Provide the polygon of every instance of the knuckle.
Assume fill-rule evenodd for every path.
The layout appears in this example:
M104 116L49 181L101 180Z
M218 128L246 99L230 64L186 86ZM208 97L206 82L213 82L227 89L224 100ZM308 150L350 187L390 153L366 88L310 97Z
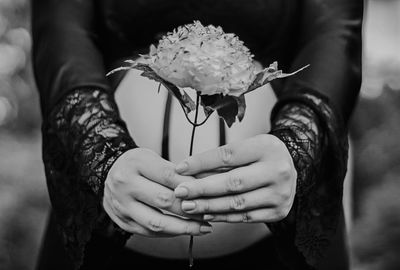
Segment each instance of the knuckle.
M165 227L165 226L161 220L162 219L152 219L148 221L147 227L148 229L153 232L160 232L164 231Z
M135 200L141 197L142 195L142 193L141 188L134 187L127 190L127 191L126 195L131 198Z
M189 235L198 234L199 230L197 227L199 226L196 226L189 222L187 222L184 226L184 234Z
M221 160L224 165L230 165L232 161L233 153L233 151L231 147L224 145L226 146L219 147L219 152L218 150L220 160Z
M281 198L282 202L287 202L290 198L290 194L287 192L285 192L281 194Z
M288 212L286 213L287 212L283 209L280 209L276 211L275 214L275 219L278 221L282 220L287 216Z
M209 212L210 210L210 204L209 200L204 200L200 201L196 201L196 205L198 205L200 209L204 212Z
M283 162L280 164L281 165L277 167L279 178L283 180L289 180L293 177L292 168L291 164L288 162Z
M174 177L175 177L175 171L171 168L167 167L163 169L162 174L162 179L164 183L168 186L172 186Z
M187 234L191 234L191 228L190 223L186 223L184 226L184 231L183 229L184 234L189 235Z
M170 209L173 205L174 201L174 197L172 193L163 192L159 192L156 197L156 206L162 209Z
M277 206L282 205L282 204L287 202L290 198L290 193L286 191L279 191L281 192L277 192L275 196L273 197L275 197L274 202L275 206Z
M235 195L237 196L232 196L230 206L231 210L240 210L244 209L245 205L245 201L244 197L240 195Z
M252 222L252 217L250 213L246 212L245 212L243 213L242 214L242 220L245 224L246 223Z
M227 189L227 192L238 192L243 190L243 180L238 176L234 174L230 173L229 172L226 185Z
M119 170L114 170L110 172L110 179L111 179L113 184L116 185L120 185L124 183L125 183L125 178L123 173Z
M197 195L200 196L204 196L206 193L206 189L204 185L200 185L197 191Z

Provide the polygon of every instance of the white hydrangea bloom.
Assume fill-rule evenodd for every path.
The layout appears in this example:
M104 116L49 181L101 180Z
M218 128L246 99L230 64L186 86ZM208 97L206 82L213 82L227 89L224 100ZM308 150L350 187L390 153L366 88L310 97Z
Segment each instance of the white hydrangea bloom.
M246 91L254 80L257 72L253 60L253 55L251 55L248 48L233 34L224 33L221 27L217 27L210 25L205 27L198 21L193 22L195 23L179 27L162 38L157 47L151 46L149 55L146 56L146 63L162 78L180 87L190 87L198 91L203 95L211 95L219 93L238 96Z

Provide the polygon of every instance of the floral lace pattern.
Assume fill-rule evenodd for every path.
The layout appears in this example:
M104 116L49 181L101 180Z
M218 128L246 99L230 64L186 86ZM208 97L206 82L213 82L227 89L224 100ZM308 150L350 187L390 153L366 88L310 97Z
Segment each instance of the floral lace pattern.
M128 235L115 227L102 208L102 201L105 178L114 161L124 152L136 146L130 136L125 125L120 118L115 102L109 94L98 90L76 90L70 94L60 103L54 109L43 125L43 156L48 187L53 208L57 219L67 252L70 256L75 268L79 268L83 260L85 247L91 237L93 230L97 230L124 244Z
M271 133L281 139L286 145L293 159L298 174L295 204L288 217L280 222L273 223L268 225L277 238L277 247L282 257L292 256L289 260L298 264L305 260L307 266L295 269L311 268L315 267L324 255L337 229L341 211L343 181L346 171L348 146L346 132L340 121L324 98L314 93L302 93L296 96L281 99L275 107L272 116L272 129ZM290 248L295 255L288 255Z

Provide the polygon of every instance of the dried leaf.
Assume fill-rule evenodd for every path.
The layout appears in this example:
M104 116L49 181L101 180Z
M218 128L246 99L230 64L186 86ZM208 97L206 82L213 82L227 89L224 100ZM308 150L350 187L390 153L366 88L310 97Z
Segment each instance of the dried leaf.
M246 104L245 97L243 94L235 99L237 103L238 107L238 113L237 118L238 116L239 121L242 121L244 117L246 108Z
M231 127L238 117L240 122L244 117L246 106L244 94L238 97L218 94L216 95L207 96L205 95L201 97L203 107L205 111L206 115L210 114L214 111L217 111L218 115L222 118L229 127Z
M218 114L230 128L235 121L237 117L239 121L242 121L244 117L246 108L246 103L244 94L252 91L276 79L292 76L308 67L308 65L294 72L286 74L281 71L283 70L278 70L278 63L274 62L267 68L257 74L253 82L245 93L239 96L226 95L218 94L209 96L205 95L201 96L201 102L206 118L216 110ZM131 66L129 66L116 68L107 74L107 76L119 71L133 69L142 70L141 76L142 76L160 83L174 96L178 99L186 115L195 110L196 106L195 103L185 91L181 91L178 87L162 78L150 67L146 64L130 60L124 61Z
M172 94L176 97L183 109L186 114L190 113L190 112L195 110L196 106L195 103L188 94L184 91L181 92L178 87L171 83L158 76L156 72L150 67L146 64L138 62L131 60L125 60L126 63L130 64L130 66L122 67L117 68L109 72L106 76L108 76L114 73L119 71L124 70L134 69L142 71L141 76L142 76L160 83Z
M253 82L245 93L251 92L252 91L264 85L269 83L274 80L279 78L283 78L287 77L292 76L303 70L308 67L310 66L308 65L307 65L291 73L283 73L282 70L278 70L278 63L274 62L267 68L258 73L255 78Z

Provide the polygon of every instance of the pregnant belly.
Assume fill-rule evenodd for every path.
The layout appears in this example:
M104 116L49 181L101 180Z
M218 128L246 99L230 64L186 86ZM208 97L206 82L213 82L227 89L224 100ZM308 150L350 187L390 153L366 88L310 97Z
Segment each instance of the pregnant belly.
M121 83L116 94L116 99L120 109L122 117L126 122L129 130L137 145L151 149L161 155L161 147L163 120L167 91L163 88L157 94L158 84L140 76L138 71L130 71ZM238 224L212 223L214 230L211 234L195 238L194 252L196 257L204 258L225 255L238 251L247 247L270 234L265 224ZM246 138L269 131L269 118L271 109L277 98L269 86L264 87L246 95L247 108L245 117L241 123L235 123L232 128L226 129L226 141L229 142ZM187 258L189 237L185 236L170 238L150 238L134 235L128 242L127 246L136 251L149 255L167 258ZM171 162L178 162L188 156L191 132L191 126L187 121L178 102L173 99L171 111L170 136L169 142L170 158ZM202 152L218 146L219 136L218 116L215 114L202 126L197 129L194 145L194 153Z

